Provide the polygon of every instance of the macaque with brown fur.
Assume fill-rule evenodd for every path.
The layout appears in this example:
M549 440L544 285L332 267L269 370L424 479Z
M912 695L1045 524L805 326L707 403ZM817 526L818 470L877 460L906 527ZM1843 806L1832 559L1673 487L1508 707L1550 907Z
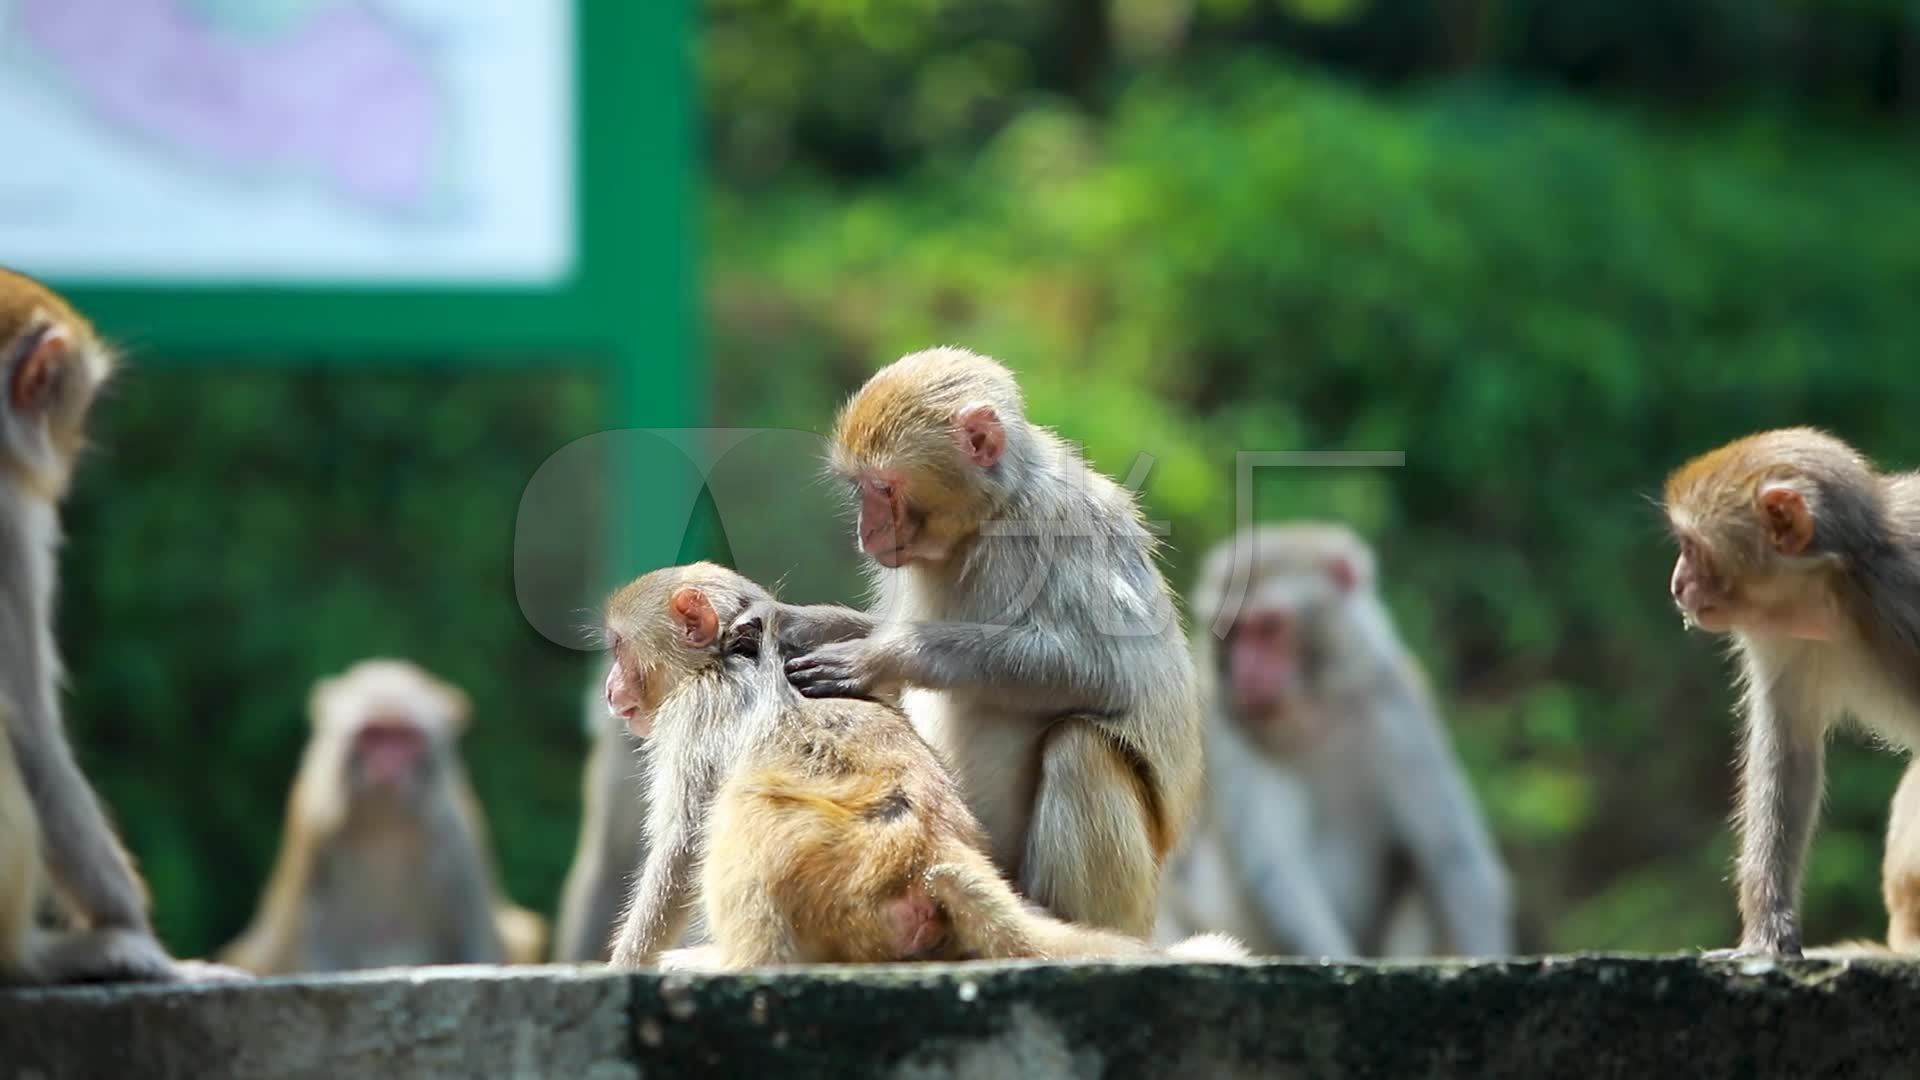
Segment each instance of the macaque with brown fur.
M91 404L115 363L89 323L52 291L23 275L0 269L0 369L5 375L5 397L0 403L0 623L0 717L7 734L0 742L0 981L47 982L174 978L191 974L191 968L170 958L148 921L146 890L74 757L62 726L58 687L62 674L52 624L60 527L57 507L67 491ZM77 927L53 929L41 925L50 883L58 892L58 922L78 921Z
M603 677L594 682L587 711L591 746L582 779L583 818L576 852L563 888L553 959L562 962L606 962L629 891L628 874L645 860L645 824L648 797L638 736L608 716Z
M1199 800L1203 770L1202 725L1193 671L1173 602L1132 494L1088 466L1073 447L1030 421L1012 373L996 361L953 347L907 355L874 375L840 412L830 464L858 504L857 544L871 558L876 597L867 614L831 605L783 609L783 648L796 652L786 667L791 682L809 697L876 696L906 688L905 707L914 724L953 768L988 835L993 858L1029 898L1064 919L1145 937L1153 928L1163 861L1180 840Z
M1328 523L1303 522L1253 527L1214 548L1190 597L1194 653L1209 709L1209 814L1170 868L1161 934L1214 930L1234 934L1256 953L1327 957L1507 954L1514 948L1509 880L1448 740L1417 663L1403 646L1375 587L1376 565L1372 549L1347 527Z
M650 739L651 806L648 853L613 955L614 965L737 968L808 962L873 962L983 958L1149 957L1158 955L1145 941L1063 922L1021 901L988 857L981 829L933 752L896 708L871 700L805 700L787 682L776 641L780 610L761 587L725 568L703 563L651 572L614 594L605 618L613 659L605 689L608 710ZM1244 954L1233 942L1210 936L1185 943L1173 955L1230 960ZM666 946L681 934L699 905L712 945L663 955Z
M1920 743L1920 473L1881 474L1856 450L1821 430L1796 428L1755 434L1708 453L1676 469L1666 483L1665 509L1681 551L1670 579L1670 594L1690 627L1731 636L1742 669L1746 738L1737 819L1740 835L1737 875L1743 930L1737 953L1800 954L1802 945L1798 908L1802 874L1821 802L1826 737L1847 716L1889 741L1910 749Z
M545 920L506 901L497 884L482 811L454 745L469 721L467 695L406 661L369 659L315 685L309 700L312 732L290 795L281 850L253 923L223 954L225 962L262 974L462 963L539 962L545 953Z

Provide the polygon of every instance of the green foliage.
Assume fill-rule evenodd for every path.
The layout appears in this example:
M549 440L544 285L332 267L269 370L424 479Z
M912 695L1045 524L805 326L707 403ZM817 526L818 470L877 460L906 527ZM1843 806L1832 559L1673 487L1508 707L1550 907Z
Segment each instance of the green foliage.
M1262 470L1253 486L1255 516L1332 515L1351 521L1380 543L1390 599L1408 637L1449 693L1456 736L1520 877L1541 944L1561 948L1666 948L1723 943L1733 932L1726 823L1734 742L1725 666L1713 641L1685 635L1664 591L1670 548L1651 502L1666 468L1749 429L1806 421L1833 426L1888 462L1920 463L1919 391L1907 376L1920 335L1920 210L1910 196L1917 152L1794 131L1764 120L1686 128L1638 122L1558 99L1454 89L1384 99L1263 62L1241 62L1211 73L1177 72L1133 85L1104 124L1044 103L1020 112L971 165L928 167L901 182L848 195L791 182L777 197L717 195L712 216L720 403L733 419L818 428L820 393L755 392L825 378L844 393L879 360L939 341L959 341L1006 358L1021 371L1033 414L1082 444L1106 471L1125 476L1147 454L1149 515L1170 521L1168 564L1184 586L1202 552L1232 529L1235 453L1247 450L1404 449L1404 469ZM1829 824L1809 879L1810 939L1878 932L1877 839L1899 764L1885 754L1836 753Z

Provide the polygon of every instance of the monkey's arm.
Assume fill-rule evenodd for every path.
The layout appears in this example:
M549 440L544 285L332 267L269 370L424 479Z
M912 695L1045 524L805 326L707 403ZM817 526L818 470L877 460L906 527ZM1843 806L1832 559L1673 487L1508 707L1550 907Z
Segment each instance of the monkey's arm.
M651 846L643 870L633 890L628 912L613 948L611 962L614 967L640 967L655 963L665 947L682 936L690 919L693 896L693 848L684 826L678 826L650 839Z
M1737 873L1743 928L1739 951L1800 955L1802 943L1797 911L1802 872L1818 814L1823 779L1826 719L1799 698L1798 686L1786 678L1762 679L1767 672L1753 671L1748 678L1746 744L1737 818L1741 834Z
M1401 685L1390 708L1382 713L1377 739L1375 788L1384 794L1395 829L1414 859L1423 887L1440 913L1446 945L1454 952L1470 956L1500 956L1512 952L1513 915L1508 878L1461 767L1447 741L1431 703L1414 685Z
M110 826L101 803L79 769L50 703L30 703L8 716L8 728L23 779L39 817L48 871L62 889L86 914L93 926L129 928L150 934L145 891L133 871L130 858Z
M848 607L828 604L810 605L777 604L775 624L782 654L790 656L810 652L825 645L866 638L875 630L876 620L865 613Z
M438 863L437 882L447 918L441 925L441 961L447 963L504 963L507 954L494 913L495 882L487 860L483 857L472 822L458 805L459 797L450 785L449 796L438 811L438 825L433 832L442 839L440 848L427 856Z
M827 645L788 661L786 670L794 686L809 697L869 696L881 687L901 684L933 690L961 691L987 702L1038 712L1058 713L1073 710L1108 711L1121 709L1132 703L1125 678L1104 673L1123 669L1120 660L1105 657L1102 640L1076 642L1027 626L1000 627L973 624L925 622L883 624L868 638Z
M1353 957L1359 952L1318 877L1307 839L1309 807L1306 793L1293 781L1274 776L1270 782L1243 786L1223 801L1234 810L1224 815L1217 833L1257 914L1277 943L1300 955L1323 957Z

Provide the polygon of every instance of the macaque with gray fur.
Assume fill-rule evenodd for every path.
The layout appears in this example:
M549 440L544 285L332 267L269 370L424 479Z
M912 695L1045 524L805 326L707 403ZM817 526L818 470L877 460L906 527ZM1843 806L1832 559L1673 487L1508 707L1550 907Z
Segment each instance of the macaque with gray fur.
M223 961L259 974L336 971L395 966L541 961L545 950L545 920L508 902L497 883L482 812L457 751L456 741L470 721L467 694L403 660L367 660L314 686L309 704L312 732L290 795L282 845L254 921L223 953Z
M1447 740L1417 664L1401 644L1375 588L1375 563L1371 548L1344 526L1306 522L1253 528L1217 547L1204 564L1192 601L1194 651L1209 703L1210 813L1170 871L1160 936L1212 930L1236 935L1256 953L1332 957L1506 954L1512 950L1513 921L1506 873Z
M905 356L875 374L848 402L835 425L831 466L858 507L857 544L870 559L876 598L866 613L835 606L790 607L781 612L789 679L808 696L885 696L903 691L906 713L954 771L989 837L994 860L1027 897L1063 919L1144 937L1152 931L1164 859L1179 842L1199 802L1203 769L1202 726L1195 679L1170 591L1156 563L1156 546L1131 493L1091 468L1073 447L1027 418L1021 389L1006 366L960 348L935 348Z

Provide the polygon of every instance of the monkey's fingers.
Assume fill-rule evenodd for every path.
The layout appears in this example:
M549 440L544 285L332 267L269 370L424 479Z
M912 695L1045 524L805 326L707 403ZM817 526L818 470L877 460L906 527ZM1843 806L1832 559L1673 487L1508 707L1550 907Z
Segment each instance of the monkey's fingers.
M859 682L848 679L821 679L804 682L795 682L794 686L805 698L851 698L863 700L872 700Z

